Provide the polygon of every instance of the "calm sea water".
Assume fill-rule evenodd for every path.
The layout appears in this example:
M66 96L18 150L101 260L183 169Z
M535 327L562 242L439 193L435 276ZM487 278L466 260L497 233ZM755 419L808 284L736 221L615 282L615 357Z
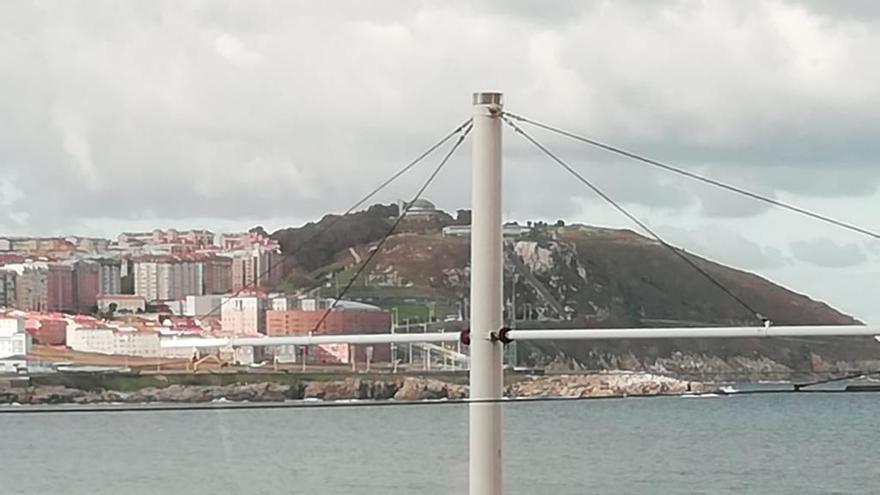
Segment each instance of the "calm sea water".
M0 494L92 494L96 495L181 494L461 494L467 491L467 405L374 408L88 413L21 415L0 413ZM867 494L880 492L880 394L813 394L696 398L623 399L556 403L517 403L505 405L505 493L514 494Z

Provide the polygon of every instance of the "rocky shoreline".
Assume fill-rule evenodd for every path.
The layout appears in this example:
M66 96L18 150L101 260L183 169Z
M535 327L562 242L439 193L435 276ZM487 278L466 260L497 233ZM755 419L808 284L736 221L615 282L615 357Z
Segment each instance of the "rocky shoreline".
M108 390L82 390L61 385L7 386L0 385L0 404L27 404L31 405L54 404L139 403L201 403L217 401L279 402L289 400L394 400L405 401L439 399L464 399L469 395L467 386L424 377L411 377L380 379L366 379L351 377L338 380L317 380L290 384L269 382L223 385L184 385L174 384L163 387L147 387L131 392ZM705 384L650 374L623 372L579 375L562 375L531 377L513 383L505 388L505 395L511 397L615 397L655 395L675 395L707 392Z
M506 395L516 397L613 397L663 395L674 395L707 393L712 391L703 383L683 380L659 375L631 372L605 373L577 375L555 375L530 378L507 386Z

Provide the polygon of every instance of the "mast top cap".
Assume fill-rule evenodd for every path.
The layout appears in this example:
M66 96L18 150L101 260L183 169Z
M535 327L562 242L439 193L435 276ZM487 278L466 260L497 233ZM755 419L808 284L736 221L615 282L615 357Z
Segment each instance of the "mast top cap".
M502 105L502 93L498 92L478 92L473 94L473 105Z

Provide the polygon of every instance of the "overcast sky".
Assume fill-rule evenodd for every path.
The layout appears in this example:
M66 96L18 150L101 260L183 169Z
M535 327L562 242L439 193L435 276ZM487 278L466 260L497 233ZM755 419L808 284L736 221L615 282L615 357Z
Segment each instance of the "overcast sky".
M697 1L643 2L344 2L28 1L10 0L0 4L0 234L91 234L114 236L118 231L170 226L241 230L260 223L271 230L346 209L358 197L468 116L471 92L485 89L504 91L508 109L876 230L880 229L880 58L880 2ZM673 242L709 258L754 271L868 321L880 324L880 243L627 162L536 130L535 135ZM505 212L508 219L548 219L623 227L631 226L511 132L505 142ZM468 207L470 148L464 149L426 195L443 208ZM428 171L427 164L376 199L389 201L409 196Z

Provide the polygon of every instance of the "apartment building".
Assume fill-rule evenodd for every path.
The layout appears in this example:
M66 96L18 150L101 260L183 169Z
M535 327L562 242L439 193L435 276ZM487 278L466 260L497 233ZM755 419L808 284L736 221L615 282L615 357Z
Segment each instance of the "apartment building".
M256 335L265 333L265 310L267 302L266 295L262 291L251 289L246 289L235 295L223 297L221 309L221 330L234 335Z
M143 330L130 327L117 328L106 326L81 326L74 324L69 324L66 333L66 345L73 350L87 352L147 357L158 357L161 353L159 332L152 330Z
M0 268L0 307L16 307L16 284L17 276L16 271Z
M322 322L326 310L306 310L266 311L266 334L270 336L301 335L311 332L318 334L386 333L390 331L391 321L390 313L376 309L336 309L327 314ZM390 359L390 346L385 344L372 346L326 345L316 346L314 359L318 362L351 363L351 358L362 362L370 359L377 361L386 361ZM368 347L372 349L372 355L367 357Z
M98 289L100 294L117 294L121 293L122 262L119 260L106 258L102 258L95 261L99 264L99 285Z
M233 261L231 258L223 256L206 256L202 262L204 282L203 294L223 294L228 292L232 287L232 269Z
M96 262L88 260L83 260L75 263L73 267L73 297L74 307L77 313L92 313L96 310L97 300L100 285L101 265Z
M14 307L28 311L46 311L48 308L48 268L46 263L38 262L29 262L25 263L9 264L5 266L6 269L12 271L16 274L15 295L15 302Z
M231 283L233 289L245 287L273 287L281 281L283 274L283 267L281 261L281 253L267 250L261 247L256 247L251 249L236 252L232 258Z
M0 358L6 358L14 356L23 356L31 352L32 348L32 339L25 329L25 323L23 319L17 318L0 318Z
M204 290L203 283L203 268L200 262L192 260L169 256L151 256L141 258L134 261L134 290L135 294L143 297L148 301L184 299L187 295L202 295Z
M76 306L74 285L74 266L66 263L47 263L46 283L47 299L46 310L50 311L67 312L75 312Z

